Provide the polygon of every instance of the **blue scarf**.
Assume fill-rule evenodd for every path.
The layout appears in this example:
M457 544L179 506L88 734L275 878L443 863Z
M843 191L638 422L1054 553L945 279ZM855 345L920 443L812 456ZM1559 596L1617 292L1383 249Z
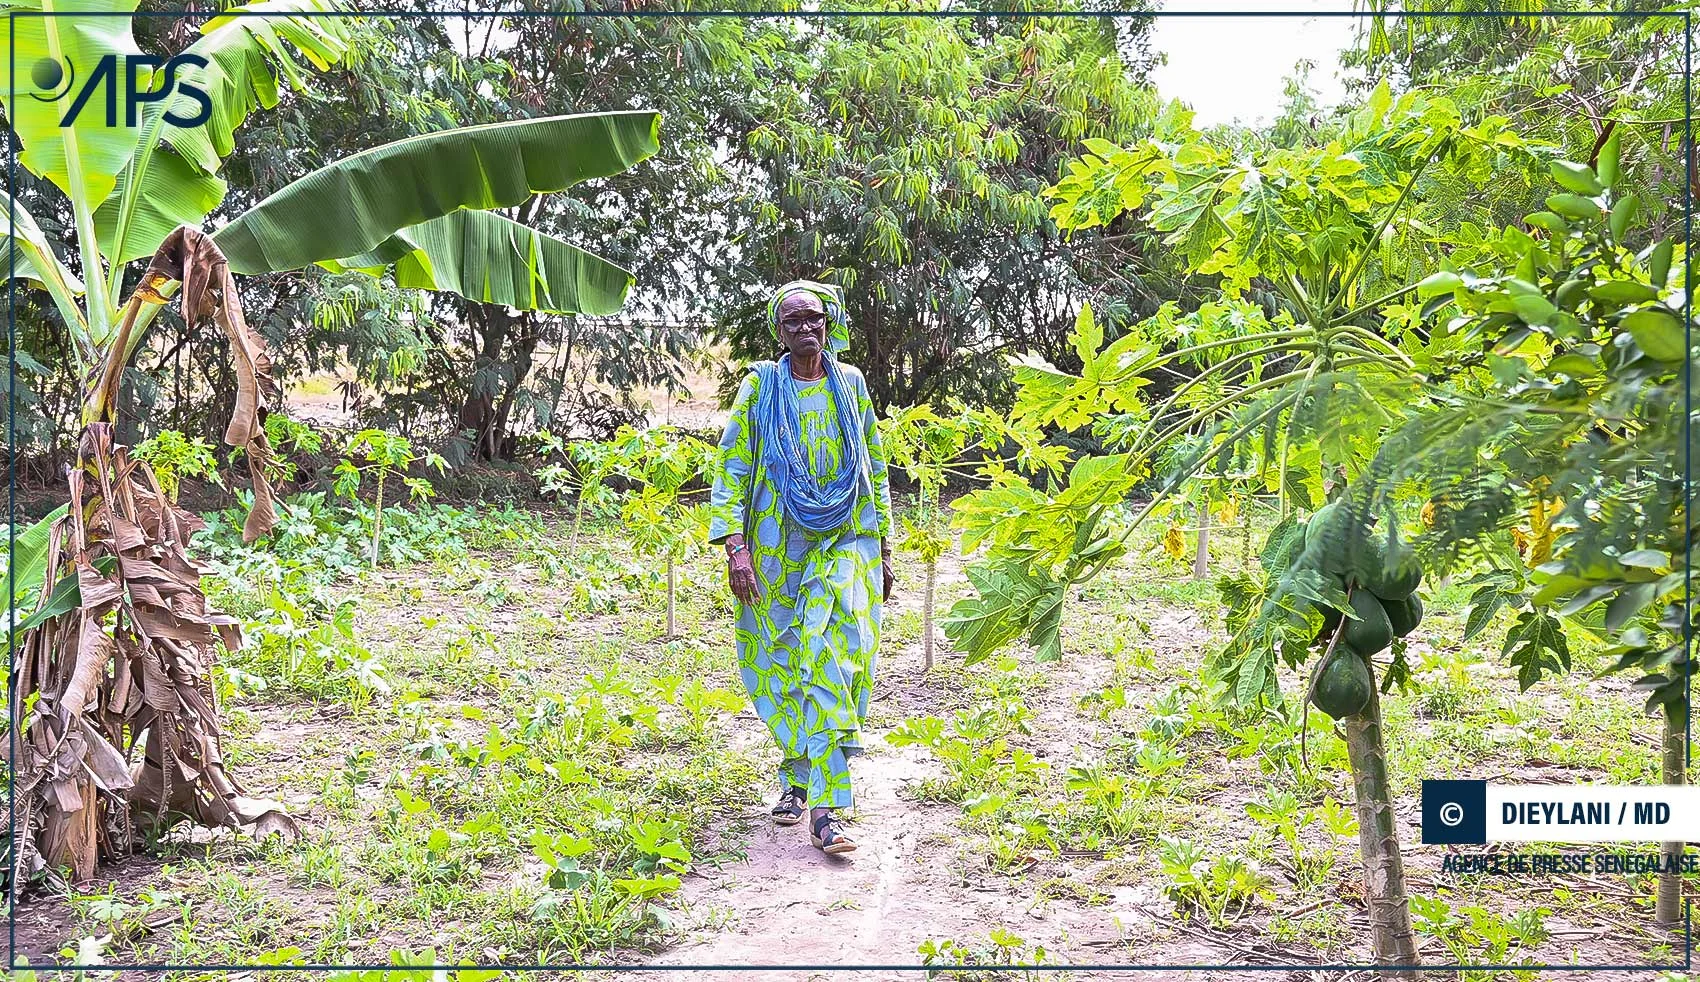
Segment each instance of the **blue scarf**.
M867 452L855 398L849 391L833 353L824 350L822 356L829 388L838 412L840 434L846 450L843 466L832 480L823 485L811 472L802 443L797 381L792 378L789 353L781 356L778 362L759 365L760 389L754 410L755 425L767 471L774 481L784 512L809 532L822 533L838 530L849 522L856 507L860 482L866 468Z

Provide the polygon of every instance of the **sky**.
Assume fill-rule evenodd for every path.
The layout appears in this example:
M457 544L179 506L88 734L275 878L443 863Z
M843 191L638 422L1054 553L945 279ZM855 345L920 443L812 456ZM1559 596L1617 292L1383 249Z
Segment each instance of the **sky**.
M1361 18L1336 16L1268 17L1245 16L1159 17L1151 42L1151 50L1166 53L1168 63L1154 70L1152 80L1164 98L1179 98L1195 110L1194 125L1201 127L1237 121L1248 125L1267 124L1278 114L1283 97L1283 80L1293 73L1296 61L1307 58L1317 63L1308 82L1325 108L1340 102L1344 92L1336 75L1339 50L1353 45L1353 33ZM1352 11L1351 0L1163 0L1164 11Z

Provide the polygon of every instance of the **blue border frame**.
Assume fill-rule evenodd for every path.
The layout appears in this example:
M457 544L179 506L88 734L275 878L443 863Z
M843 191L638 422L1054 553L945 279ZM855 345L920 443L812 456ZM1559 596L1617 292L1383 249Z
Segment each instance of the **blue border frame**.
M830 972L1055 971L1400 971L1417 972L1500 971L1690 971L1693 967L1692 900L1684 899L1684 961L1671 964L1455 964L1415 965L1368 963L1221 964L861 965L570 965L402 965L388 964L322 965L28 965L31 972L213 971L284 972L402 970L426 971L497 970L507 972L556 971L657 971L764 972L809 970ZM1148 11L1110 9L1074 11L963 10L959 11L575 11L347 11L297 12L291 16L422 18L491 17L653 18L735 18L749 20L896 17L940 18L997 17L1016 19L1075 17L1098 18L1139 17L1216 18L1367 17L1360 11L1272 11L1268 10ZM1684 27L1684 174L1684 243L1692 249L1694 179L1692 66L1694 12L1684 11L1441 11L1418 14L1388 11L1384 17L1425 16L1467 19L1530 16L1568 18L1681 16ZM15 594L16 470L15 394L17 381L15 248L9 252L7 291L8 388L7 397L7 597ZM21 17L158 17L269 16L249 11L10 11L5 14L9 25ZM1690 515L1694 504L1689 430L1693 412L1692 357L1684 362L1684 503ZM8 882L8 959L1 971L16 970L17 883ZM1693 254L1685 254L1685 340L1693 352ZM1693 585L1685 583L1684 650L1693 658ZM1685 757L1692 766L1692 676L1685 690ZM7 768L8 835L16 836L15 769ZM16 159L9 127L6 136L8 201L15 201ZM16 99L15 47L8 32L9 102ZM8 680L14 677L15 651L8 631ZM10 729L8 760L16 760L17 731ZM1693 543L1685 542L1685 563L1692 571Z

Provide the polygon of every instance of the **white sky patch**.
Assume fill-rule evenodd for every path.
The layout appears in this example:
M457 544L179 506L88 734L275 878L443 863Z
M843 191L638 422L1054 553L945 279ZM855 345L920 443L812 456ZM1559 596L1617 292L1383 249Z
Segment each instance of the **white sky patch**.
M1192 107L1198 128L1236 122L1247 125L1266 125L1277 116L1284 98L1284 81L1302 58L1316 63L1308 83L1325 109L1338 105L1345 96L1338 74L1338 53L1354 44L1354 33L1364 18L1336 16L1219 16L1207 17L1157 17L1151 48L1167 55L1167 63L1154 70L1150 79L1164 98L1177 98ZM1163 0L1163 11L1353 11L1351 0Z

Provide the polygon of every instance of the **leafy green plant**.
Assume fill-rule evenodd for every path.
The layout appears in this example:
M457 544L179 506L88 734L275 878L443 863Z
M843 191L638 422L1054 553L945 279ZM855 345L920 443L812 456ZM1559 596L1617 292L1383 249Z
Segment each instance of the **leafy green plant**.
M1023 748L1009 746L1005 734L1017 730L1025 731L1027 710L1017 701L1010 705L983 704L973 709L960 711L949 721L933 716L909 719L887 735L887 742L896 747L915 745L927 747L943 765L947 776L942 783L924 785L926 794L938 800L962 802L973 796L1016 789L1033 781L1050 767Z
M1323 887L1333 866L1334 856L1330 849L1318 854L1307 852L1300 839L1300 830L1314 823L1320 823L1332 836L1341 837L1355 835L1357 824L1349 808L1342 806L1331 796L1325 797L1320 806L1302 807L1292 792L1278 791L1246 803L1244 807L1248 815L1260 824L1272 830L1287 847L1291 872L1295 883L1301 891L1308 892Z
M334 0L290 0L256 4L207 19L170 62L138 56L129 3L102 2L78 8L97 17L9 16L2 32L13 66L129 64L132 94L176 80L110 127L105 114L89 111L66 123L61 104L10 73L0 85L19 164L37 178L50 214L70 217L52 239L25 204L6 197L8 270L28 288L43 291L59 317L79 380L81 466L68 487L72 509L123 518L125 530L76 524L40 560L46 571L82 567L76 603L45 617L20 638L25 680L54 680L48 695L67 719L87 713L95 729L115 735L130 723L110 699L140 663L166 667L145 677L148 705L180 722L149 731L172 744L143 763L145 786L127 794L69 764L69 783L42 779L49 765L40 750L58 739L32 735L15 765L40 797L39 826L24 836L46 866L71 861L80 880L92 877L106 837L68 835L68 829L95 827L98 807L150 811L168 787L160 761L180 761L194 779L192 818L214 824L290 823L279 805L243 795L216 758L203 759L202 748L219 745L216 709L190 694L204 684L221 628L201 612L204 599L173 508L143 507L152 493L131 469L113 431L120 382L162 309L179 294L186 322L213 322L229 344L237 398L224 442L245 449L256 488L244 538L250 542L269 531L274 515L263 463L269 453L263 415L276 394L264 340L243 318L236 276L310 268L393 276L399 288L450 291L480 302L560 313L610 314L621 308L634 277L610 262L496 213L591 179L625 171L658 150L659 115L650 111L548 117L438 131L371 148L316 169L206 232L202 224L226 199L221 167L248 115L310 85L298 57L320 72L347 61L376 28L342 12ZM174 647L163 651L147 630L125 640L103 625L123 597L127 617L172 622ZM109 559L140 546L163 563L117 563L94 578L85 559ZM35 0L11 5L26 14L56 11ZM113 660L114 670L77 672L74 666ZM168 568L171 574L169 606L155 585ZM76 252L75 273L60 251Z
M573 493L576 498L570 545L575 546L579 543L583 520L587 512L611 497L606 481L616 472L623 460L618 444L614 441L601 442L586 440L567 442L545 430L534 438L545 455L556 454L564 458L565 463L547 463L537 473L543 494Z
M272 412L267 415L265 426L269 444L274 452L262 465L267 468L268 479L275 484L294 479L296 475L296 465L288 459L291 454L313 455L319 453L323 445L323 436L309 425L295 420L280 412Z
M1050 953L1041 945L1030 945L1026 940L1003 928L994 928L988 935L985 944L970 943L948 938L940 939L928 938L919 945L917 950L928 968L927 977L972 980L1000 978L1003 973L997 971L996 967L1037 966L1047 962ZM938 967L951 965L968 967L957 969ZM980 966L992 970L976 971Z
M688 505L680 495L687 484L699 478L714 457L714 448L703 441L672 427L656 427L640 431L624 427L615 439L619 473L641 483L636 493L627 495L621 510L622 521L632 538L632 544L640 555L663 560L666 579L666 636L676 636L676 567L707 542L708 509L705 504Z
M1269 879L1254 861L1241 856L1211 852L1185 839L1160 835L1157 852L1160 867L1169 881L1167 891L1176 904L1203 914L1213 926L1222 927L1239 917L1255 902L1272 902L1275 898Z
M1069 431L1090 427L1117 452L1075 459L1062 490L1044 494L1011 481L956 502L959 517L986 530L992 548L968 575L978 594L955 604L945 626L955 642L974 652L995 648L1024 635L1042 659L1060 657L1061 606L1071 588L1095 576L1138 528L1201 473L1256 475L1277 500L1278 524L1261 558L1285 560L1300 510L1320 506L1328 486L1366 470L1427 383L1400 323L1383 320L1441 260L1420 218L1431 192L1452 182L1481 182L1497 168L1529 163L1535 157L1502 118L1487 117L1468 126L1452 101L1420 91L1394 96L1385 82L1317 144L1292 147L1220 141L1191 129L1190 114L1173 104L1158 121L1152 138L1127 147L1094 140L1048 193L1059 227L1088 230L1129 214L1182 252L1189 272L1218 277L1224 296L1187 313L1172 304L1112 339L1088 308L1079 317L1073 342L1083 368L1076 375L1029 355L1016 364L1016 418ZM1361 822L1381 823L1361 840L1376 959L1392 963L1417 963L1385 774L1379 702L1373 698L1345 727ZM1289 622L1258 611L1266 596L1253 578L1227 584L1234 640L1216 661L1230 699L1243 703L1280 700L1274 663L1278 654L1296 665L1309 657L1319 611L1308 607ZM1184 369L1187 377L1158 400L1144 397L1157 373ZM1129 492L1167 460L1149 500L1124 510ZM1018 516L993 504L1018 497L1027 499ZM1269 624L1287 624L1288 637L1262 633ZM1094 529L1106 515L1112 516L1108 536Z
M344 451L346 455L335 468L334 493L355 500L361 485L368 475L376 474L373 504L373 528L369 556L372 569L378 566L383 527L385 482L392 473L400 473L410 499L420 504L434 495L434 490L426 479L405 476L406 469L418 459L442 472L446 470L446 460L435 452L427 452L420 457L407 437L375 429L365 429L350 437ZM352 458L362 461L357 465Z
M1420 932L1436 937L1447 947L1457 963L1501 965L1513 963L1516 951L1535 948L1548 937L1544 919L1551 911L1541 908L1526 909L1509 918L1477 905L1455 908L1441 896L1426 897L1418 895L1410 899L1415 925ZM1464 976L1483 979L1495 977L1493 972L1467 972Z
M918 484L914 514L901 516L902 535L897 545L921 560L925 572L922 612L923 671L931 671L934 662L937 565L940 557L953 544L941 491L948 479L966 477L978 470L968 466L968 455L977 453L981 456L996 452L1008 438L1036 448L1037 434L1015 433L991 412L964 409L949 417L941 417L927 404L905 408L878 422L889 465L902 471Z
M317 616L315 612L298 605L282 590L275 587L264 609L254 617L252 631L258 647L255 652L243 654L229 669L256 672L266 688L271 681L317 696L340 696L358 713L374 694L390 693L387 670L378 657L358 641L354 623L358 605L352 600L338 604L328 618Z
M211 446L199 437L189 438L176 430L164 430L136 445L132 452L133 457L149 465L168 501L176 503L179 496L182 478L186 476L210 481L220 486L224 485Z
M1683 315L1687 258L1682 245L1666 238L1633 248L1642 200L1620 184L1616 130L1592 162L1552 161L1550 178L1560 189L1520 227L1508 227L1477 248L1475 269L1442 270L1418 285L1424 308L1405 315L1428 331L1421 367L1445 386L1391 434L1357 488L1363 508L1381 510L1413 484L1427 494L1425 532L1415 543L1429 565L1448 571L1487 565L1473 579L1465 635L1474 638L1503 609L1515 614L1501 647L1525 691L1547 675L1572 669L1571 633L1604 639L1609 672L1634 671L1648 712L1663 712L1664 780L1686 783L1684 695L1694 671L1686 649L1687 545L1700 528L1686 512L1684 463L1694 452L1683 411L1692 356ZM1666 923L1681 917L1677 879L1661 880L1658 915Z

